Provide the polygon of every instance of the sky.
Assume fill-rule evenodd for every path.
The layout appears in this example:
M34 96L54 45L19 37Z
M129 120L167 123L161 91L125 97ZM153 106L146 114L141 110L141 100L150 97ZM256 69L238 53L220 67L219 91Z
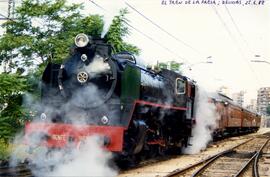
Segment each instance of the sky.
M126 7L129 12L127 18L130 24L138 30L130 29L130 34L126 38L127 41L137 46L141 49L140 57L148 64L153 64L158 61L163 62L172 60L185 63L183 67L184 73L196 81L206 89L210 91L214 91L221 86L225 86L229 88L231 92L236 92L242 90L246 91L246 99L256 98L257 88L270 86L270 64L249 62L252 60L264 60L270 62L270 4L269 0L264 1L264 5L244 5L245 3L254 2L254 0L238 0L242 5L230 4L225 5L223 4L217 5L223 0L215 0L216 5L207 4L171 4L177 0L96 0L92 0L94 3L89 0L78 0L76 1L68 0L69 3L75 3L82 2L85 7L84 14L99 14L104 16L107 26L110 24L113 16L118 14L119 9ZM7 8L1 0L0 5L0 13L6 13ZM212 60L213 64L205 64L207 60ZM237 0L226 0L231 2ZM258 4L260 0L255 0ZM98 5L104 9L96 7ZM255 55L261 56L256 58ZM189 65L192 69L190 72Z
M168 61L173 60L186 63L184 67L184 73L191 77L208 90L214 91L219 87L223 85L228 87L232 93L242 90L246 91L246 99L256 98L257 89L261 87L270 86L270 65L263 63L254 63L249 61L254 59L267 60L270 62L270 10L269 1L265 1L264 5L217 5L202 4L194 5L173 5L167 0L167 5L162 5L162 0L135 0L117 1L95 0L94 2L106 9L111 14L121 7L127 7L130 12L128 16L131 25L135 27L159 43L157 44L138 32L131 29L131 35L126 39L131 43L137 45L141 50L141 57L148 63L156 63L156 61ZM108 16L108 12L99 9L89 1L84 3L86 4L86 9ZM205 64L209 56L213 64ZM134 10L123 2L126 2L138 11ZM156 24L155 26L145 18L149 19ZM188 65L192 65L192 70L188 70ZM260 58L255 58L255 55L260 55ZM144 15L146 18L142 17L138 12ZM157 27L158 24L163 30ZM163 48L158 44L162 44ZM240 3L245 3L245 0ZM164 48L169 48L169 51Z

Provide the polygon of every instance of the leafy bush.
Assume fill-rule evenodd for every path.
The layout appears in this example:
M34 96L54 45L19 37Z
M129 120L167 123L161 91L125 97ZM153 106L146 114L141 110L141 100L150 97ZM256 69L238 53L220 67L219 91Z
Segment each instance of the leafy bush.
M22 105L24 93L29 92L38 99L40 95L39 86L39 79L45 67L48 62L55 62L60 63L68 57L70 53L70 47L74 42L74 37L79 33L85 33L94 37L100 37L104 26L104 21L102 16L98 15L84 15L79 12L83 8L82 4L77 4L67 5L66 0L23 0L20 6L17 7L15 11L16 21L12 20L7 21L1 26L7 30L0 38L0 63L6 61L13 70L17 69L17 74L7 73L0 74L0 138L6 142L10 141L14 136L23 126L26 119L30 118L30 110L26 110ZM118 52L124 50L138 54L139 50L137 47L125 42L124 39L129 33L127 22L125 16L128 12L124 9L114 18L108 32L105 37L108 43L114 45L114 52ZM26 70L28 75L22 77ZM32 73L31 69L35 70ZM5 149L5 144L2 149Z
M16 74L1 73L0 76L0 129L0 139L2 139L7 142L22 126L23 124L23 119L25 116L25 112L26 112L22 106L22 94L26 91L28 90L27 81L23 76L20 76Z
M7 143L6 143L4 139L0 139L0 160L4 160L8 159L9 155L10 157L11 150L11 146Z

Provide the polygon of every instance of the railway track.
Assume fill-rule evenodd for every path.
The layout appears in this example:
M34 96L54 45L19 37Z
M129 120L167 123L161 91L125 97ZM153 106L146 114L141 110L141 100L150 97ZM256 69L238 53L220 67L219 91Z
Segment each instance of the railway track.
M238 176L251 176L255 175L256 171L262 171L257 169L258 166L264 169L269 170L270 158L269 153L265 155L266 159L264 164L257 165L256 161L258 161L260 154L264 155L266 153L260 153L265 151L269 152L270 150L266 148L270 146L269 143L270 134L268 133L246 141L240 144L229 149L219 153L211 156L185 168L181 169L177 169L165 176L168 177L174 177L179 176L183 177L188 176L194 177L198 176L205 177L214 177L218 176L220 177L225 176L223 177L233 176L237 177ZM253 172L247 172L252 168ZM253 162L255 164L252 166Z
M268 141L268 142L262 150L261 152L255 160L254 165L254 176L257 177L270 177L270 141Z
M209 177L214 176L236 176L240 169L245 166L239 174L248 170L252 169L252 162L256 170L258 166L257 172L253 171L254 175L256 173L262 177L270 176L270 141L266 142L270 137L270 133L267 135L260 135L253 138L250 137L242 143L224 151L211 156L185 168L175 170L172 172L168 171L163 174L161 173L157 176L165 176L169 177L176 176L205 176ZM10 167L8 163L0 163L0 176L34 177L30 169L32 166L26 163L21 163L14 167ZM250 175L243 174L245 177Z
M29 165L24 163L19 164L13 167L11 167L8 163L4 163L0 165L0 176L2 177L6 176L4 177L34 177L34 175L32 173Z

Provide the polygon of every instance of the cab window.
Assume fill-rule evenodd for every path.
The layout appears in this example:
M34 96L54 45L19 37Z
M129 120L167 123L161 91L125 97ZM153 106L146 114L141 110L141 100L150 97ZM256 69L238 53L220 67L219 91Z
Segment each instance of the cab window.
M186 86L185 81L180 78L177 78L176 81L175 93L178 94L185 94Z

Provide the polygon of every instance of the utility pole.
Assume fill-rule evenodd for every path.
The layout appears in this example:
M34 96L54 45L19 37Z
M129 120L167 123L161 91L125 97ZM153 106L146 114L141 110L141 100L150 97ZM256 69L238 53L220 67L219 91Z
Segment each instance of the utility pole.
M2 14L4 12L0 12L0 20L4 20L4 21L12 19L14 19L15 13L15 0L7 0L8 9L7 14L7 16Z
M9 19L13 19L14 18L15 10L15 0L8 0L8 17Z

